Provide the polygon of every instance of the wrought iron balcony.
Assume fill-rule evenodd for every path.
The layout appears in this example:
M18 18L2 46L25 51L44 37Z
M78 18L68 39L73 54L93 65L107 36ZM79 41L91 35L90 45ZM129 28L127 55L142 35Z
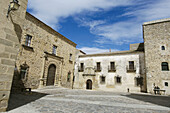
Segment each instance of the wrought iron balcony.
M136 72L136 66L127 66L127 68L126 66L127 72Z
M101 66L95 66L94 69L95 67L95 72L101 72L102 68Z

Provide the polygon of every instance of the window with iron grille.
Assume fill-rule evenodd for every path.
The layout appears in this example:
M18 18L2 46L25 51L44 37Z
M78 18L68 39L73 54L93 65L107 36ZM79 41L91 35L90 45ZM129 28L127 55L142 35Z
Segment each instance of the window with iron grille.
M26 35L25 45L27 46L31 46L31 42L32 36L30 35Z
M162 65L162 71L169 71L169 67L167 62L162 62L161 67Z

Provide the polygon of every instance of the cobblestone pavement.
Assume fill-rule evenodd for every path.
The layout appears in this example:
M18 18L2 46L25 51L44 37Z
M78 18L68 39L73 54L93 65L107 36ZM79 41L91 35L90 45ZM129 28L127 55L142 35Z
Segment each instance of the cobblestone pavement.
M166 96L155 96L143 94L118 93L112 92L97 91L83 90L73 90L64 88L54 87L47 87L47 88L35 90L33 93L24 93L12 94L11 96L11 100L9 106L9 113L170 113L170 97Z

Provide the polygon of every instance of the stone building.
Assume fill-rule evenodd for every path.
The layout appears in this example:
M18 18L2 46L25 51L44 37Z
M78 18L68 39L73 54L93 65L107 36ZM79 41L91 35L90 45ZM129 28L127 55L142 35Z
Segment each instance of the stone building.
M144 52L142 47L141 46L139 50L139 45L144 45L142 44L135 44L131 45L131 50L127 51L123 51L106 53L100 54L80 55L78 59L75 61L77 61L75 67L75 77L74 88L86 89L101 90L110 91L127 92L128 90L131 92L142 92L140 91L146 92L145 76L144 65Z
M5 111L6 111L8 104L9 97L10 93L13 76L14 69L15 65L15 61L18 51L18 49L20 46L19 42L21 37L20 38L21 34L20 33L22 32L23 26L22 26L24 22L25 18L26 11L27 5L28 0L20 0L19 5L20 3L20 6L18 10L11 10L7 18L7 14L9 6L9 5L12 0L0 0L0 112Z
M16 63L14 78L13 85L13 89L32 88L37 88L45 86L54 85L61 85L65 87L71 87L72 85L73 73L75 58L76 48L76 44L57 32L50 27L45 24L27 12L26 13L21 36L21 45L19 49L18 57Z
M157 20L158 21L147 22L143 24L143 34L145 49L145 65L147 81L147 91L150 93L154 93L153 90L155 86L157 86L161 89L166 91L164 92L168 95L170 95L170 73L169 69L170 65L170 17L169 19Z

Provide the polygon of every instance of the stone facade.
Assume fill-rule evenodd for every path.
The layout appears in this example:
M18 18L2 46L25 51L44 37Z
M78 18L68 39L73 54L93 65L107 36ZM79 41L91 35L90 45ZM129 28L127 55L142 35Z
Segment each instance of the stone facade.
M1 0L0 3L0 49L1 47L0 52L0 112L2 111L6 111L10 94L11 87L13 76L14 69L16 56L17 56L18 50L20 44L19 43L21 37L20 36L22 31L22 27L23 21L25 18L25 14L27 6L27 0L20 0L19 5L20 3L20 5L19 9L15 11L11 11L8 17L8 19L6 15L8 10L8 5L10 4L11 0Z
M145 76L144 67L144 53L145 52L141 51L129 50L131 51L124 51L108 53L101 54L85 55L80 55L78 59L75 61L77 61L75 67L75 79L74 88L87 89L88 89L88 81L91 81L92 87L91 89L96 90L114 91L123 92L127 92L129 88L130 93L131 92L138 92L142 91L146 92ZM130 61L134 62L134 66L131 70L129 66L129 61ZM97 62L100 63L99 70L97 68ZM117 81L117 77L120 78L120 81ZM110 66L114 64L113 68ZM137 78L138 80L141 79L137 83ZM111 65L111 62L115 62L113 63Z
M21 38L21 44L18 56L16 63L14 80L13 85L13 89L31 88L35 88L42 87L48 85L61 85L65 87L70 87L70 89L72 85L73 73L75 58L76 48L76 44L57 32L50 27L45 24L27 12L26 15L23 26L23 30ZM21 71L23 71L24 65L26 69L27 68L25 73ZM28 41L28 37L31 37L30 41ZM53 64L53 68L49 69ZM24 79L22 76L23 73ZM53 71L48 71L51 70Z
M165 19L163 20L154 21L150 22L147 22L143 24L143 34L145 49L145 63L146 67L147 85L147 91L151 93L155 93L154 92L153 90L155 86L157 86L161 89L166 90L165 93L168 95L170 95L170 73L169 69L163 69L164 62L165 64L165 68L169 68L170 66L170 19Z

